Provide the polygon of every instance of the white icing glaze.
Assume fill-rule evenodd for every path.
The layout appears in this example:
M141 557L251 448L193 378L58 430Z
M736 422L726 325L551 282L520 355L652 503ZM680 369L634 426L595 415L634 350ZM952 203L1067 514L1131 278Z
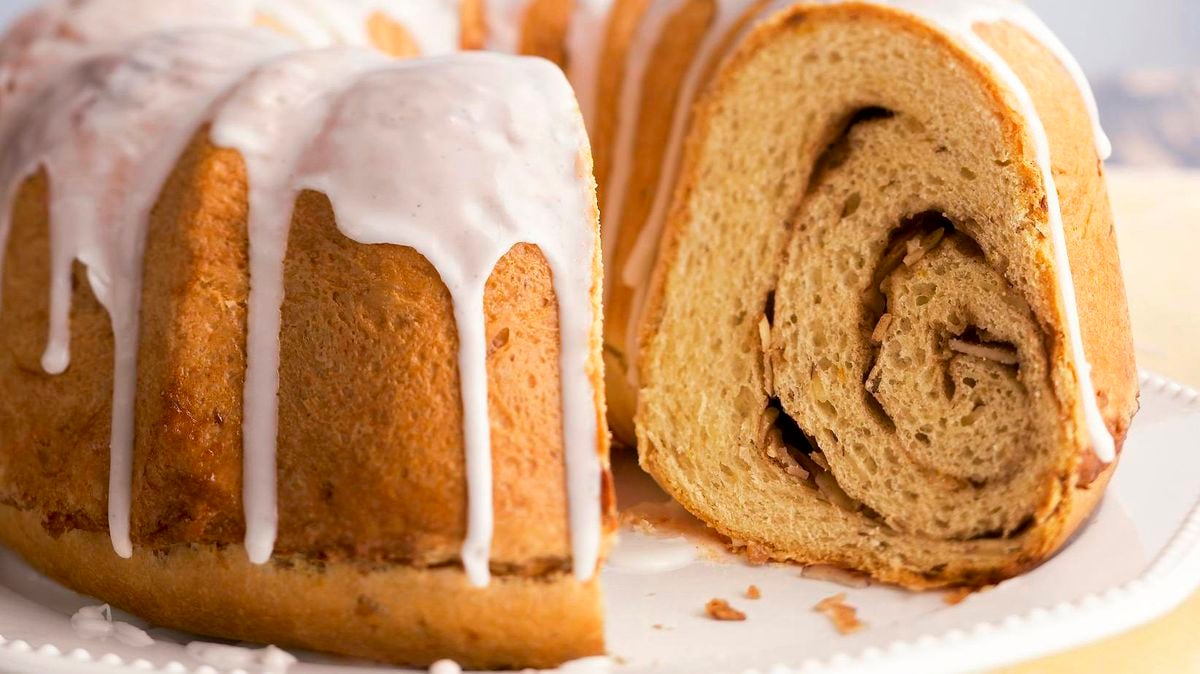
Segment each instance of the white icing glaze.
M244 158L249 182L249 247L251 283L248 303L247 364L244 399L243 430L244 454L243 497L246 524L245 545L252 562L262 564L270 558L277 532L276 451L278 409L280 311L283 300L283 264L296 189L291 183L292 173L305 146L295 140L312 138L324 124L330 96L357 75L389 63L385 58L366 49L337 49L325 51L307 51L266 64L246 79L224 102L214 120L210 134L216 144L237 149Z
M573 553L580 578L590 577L598 556L600 466L594 450L597 434L594 394L586 370L592 318L590 306L580 301L590 293L595 223L587 223L590 182L580 176L578 163L587 141L568 86L558 71L543 61L476 54L433 60L421 65L388 62L360 50L303 53L266 65L240 86L218 113L212 132L215 142L239 149L245 157L251 186L249 329L245 407L245 466L246 546L255 563L269 559L276 532L275 464L280 314L283 297L283 261L293 201L301 189L317 189L331 198L342 233L361 243L413 246L435 265L452 295L460 345L459 359L469 495L468 534L463 550L464 565L475 585L486 584L493 522L492 475L483 307L484 286L497 261L517 243L538 244L554 275L561 324L564 421Z
M78 636L85 639L100 639L113 638L129 646L141 648L153 645L154 641L147 632L129 623L113 620L111 607L107 604L95 606L84 606L73 614L70 620L72 627Z
M459 0L337 0L257 0L258 9L277 22L292 35L312 47L326 47L340 45L369 45L368 23L371 16L378 12L402 24L420 47L422 55L435 55L449 53L458 50L460 34Z
M443 54L459 49L459 0L52 0L21 18L0 41L0 99L0 118L36 90L59 69L132 39L164 30L253 26L259 13L274 19L288 33L310 47L368 44L367 23L373 13L380 12L405 26L426 55Z
M1115 446L1102 418L1083 345L1074 284L1071 276L1058 193L1052 175L1048 138L1028 91L1006 62L973 31L976 24L1003 21L1011 22L1045 45L1060 61L1076 83L1092 121L1098 154L1105 159L1111 152L1111 145L1101 127L1094 96L1078 62L1031 10L1015 0L867 0L877 4L891 6L921 17L957 38L994 72L1015 98L1035 145L1035 154L1044 179L1055 258L1055 267L1085 422L1096 456L1105 463L1115 459ZM626 357L629 381L637 387L637 336L645 306L647 289L677 177L681 151L693 104L700 92L698 80L711 59L713 51L748 4L745 0L727 0L718 3L718 20L708 33L691 65L673 119L660 179L651 210L619 275L620 282L634 290L631 314L626 330ZM606 265L617 240L619 219L628 183L645 61L661 33L661 18L650 14L656 8L671 8L670 0L661 0L651 5L628 56L630 67L622 87L613 184L604 207L607 219L604 232ZM794 0L778 0L759 13L759 19L798 3ZM845 0L809 0L823 4L836 4ZM640 38L643 28L650 32L645 41Z
M253 649L237 646L204 642L190 642L185 647L186 652L193 658L204 664L218 668L224 671L249 670L257 671L263 674L284 674L297 660L293 655L272 645L259 649Z
M591 182L581 171L586 139L570 89L559 72L543 62L480 56L462 57L424 67L393 65L369 52L343 49L300 54L264 64L223 101L213 127L214 140L242 151L251 183L251 287L245 405L245 465L246 549L255 563L269 560L277 527L275 457L282 264L293 199L301 188L321 189L335 202L344 233L361 242L414 246L435 264L452 293L461 345L460 360L470 507L463 562L474 584L486 584L493 516L482 290L496 262L516 243L538 244L551 268L558 296L562 344L562 387L572 545L576 576L585 580L594 574L600 543L600 469L595 399L587 367L593 319L590 302L595 222L588 222ZM55 241L51 336L44 360L49 371L60 372L68 366L70 269L76 258L86 266L95 293L112 316L117 353L108 521L117 553L129 557L130 473L142 256L148 212L168 172L215 99L259 63L285 51L282 39L269 35L208 31L153 37L126 52L91 60L64 74L13 117L19 133L0 167L7 200L25 177L44 165L54 185L51 213ZM448 3L357 2L338 20L315 0L280 8L259 5L290 32L320 42L366 40L354 31L379 4L409 12L400 17L449 26ZM80 59L91 51L63 49L49 65ZM242 2L231 23L248 22L252 6ZM11 208L0 222L0 246L6 241ZM432 49L449 48L451 31L442 31L444 40ZM158 27L140 16L128 25ZM86 218L95 203L109 207ZM396 90L379 91L393 79Z
M484 4L487 36L486 41L487 50L515 54L519 51L524 14L532 0L483 0Z
M61 75L16 116L2 145L10 150L0 160L0 184L4 190L0 216L0 244L6 243L16 187L27 177L43 167L53 187L49 206L51 229L50 329L42 367L56 375L68 368L72 265L77 261L85 265L94 294L111 316L115 353L108 507L110 532L117 554L130 557L130 495L143 256L148 215L168 174L202 120L211 102L263 58L280 53L286 46L273 35L249 31L203 30L160 34L140 42L126 53L87 60Z
M589 133L595 133L596 100L600 65L608 23L608 18L612 5L612 0L576 0L566 37L568 77L572 84Z
M607 559L607 568L613 571L630 574L655 574L671 572L687 567L696 561L698 557L696 546L687 538L680 536L664 537L628 530L622 532L620 539Z
M612 256L617 246L620 223L632 173L632 167L636 149L637 121L640 115L643 89L652 54L663 34L668 20L685 5L685 0L656 0L647 7L640 20L628 47L624 75L620 90L617 131L611 147L613 158L610 180L602 210L605 220L602 226L604 263L606 269L612 270ZM681 97L681 105L690 108L691 102ZM630 318L630 325L638 323L636 314ZM671 134L682 133L681 129L672 129ZM612 284L615 273L606 276ZM627 347L631 352L634 348L632 344ZM632 372L636 369L631 365L628 370Z
M564 436L574 570L579 579L591 578L598 558L600 535L600 462L596 453L597 425L595 400L587 365L593 318L590 296L595 222L588 220L591 180L581 174L581 155L588 143L574 99L563 74L545 60L471 54L426 61L424 66L402 64L361 77L331 109L327 123L300 162L295 185L327 194L336 209L340 231L360 243L411 246L427 258L438 270L452 298L460 345L459 366L464 414L469 513L462 559L473 584L486 584L492 525L492 478L483 305L484 286L495 264L517 243L538 245L553 275L559 308Z
M59 70L108 48L139 36L182 27L213 27L250 25L253 18L252 0L54 0L27 14L12 27L0 42L0 89L4 94L0 99L0 134L6 121Z
M111 608L107 603L96 606L88 606L82 607L74 613L70 619L71 626L78 636L85 639L101 639L109 637L113 630L112 625Z
M118 621L114 621L112 625L113 629L113 636L119 641L129 646L140 648L144 648L155 644L154 639L145 631L129 623Z
M429 674L462 674L462 668L455 660L443 659L435 662L429 668Z

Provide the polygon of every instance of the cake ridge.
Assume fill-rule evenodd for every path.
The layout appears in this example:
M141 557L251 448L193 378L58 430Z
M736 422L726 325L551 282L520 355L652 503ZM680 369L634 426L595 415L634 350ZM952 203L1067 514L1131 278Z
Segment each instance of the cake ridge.
M342 233L360 243L411 246L432 262L451 293L459 334L459 364L464 410L469 496L468 534L462 560L474 584L486 586L492 523L491 463L482 318L484 284L499 259L518 242L538 245L552 270L559 300L564 437L575 572L580 581L590 578L598 561L600 533L600 461L593 451L598 434L594 397L586 371L592 318L590 306L577 301L591 294L592 235L586 221L586 182L578 165L588 145L573 97L562 73L544 61L479 53L434 58L411 63L383 61L362 49L299 53L299 68L267 66L270 76L240 92L217 114L213 137L248 156L251 191L251 286L246 397L246 467L247 546L255 563L268 560L275 529L268 478L273 479L274 408L278 377L278 321L282 298L282 264L291 202L303 188L322 192L331 199ZM300 140L298 155L285 148L306 133L291 127L272 137L267 135L272 118L295 106L306 110L300 128L315 132L312 141ZM299 77L306 100L288 99L289 77ZM421 89L421 98L388 94ZM263 101L280 106L278 110L264 110Z
M492 526L491 461L483 335L483 286L500 257L519 242L539 246L559 287L564 433L574 569L579 580L590 579L599 560L601 531L599 429L587 361L592 323L591 305L577 300L591 295L592 242L585 216L590 170L587 140L577 105L562 72L543 62L490 54L459 54L409 63L390 60L367 48L332 48L322 51L294 51L299 45L272 32L248 27L157 32L101 56L85 56L49 84L71 93L82 88L70 74L90 83L89 73L107 63L125 66L151 83L185 82L182 88L194 96L181 104L193 114L157 120L170 126L169 138L142 148L157 158L139 185L135 230L122 256L129 273L113 273L103 253L115 246L101 235L54 237L56 241L84 240L101 253L57 254L51 335L42 364L49 374L61 373L68 365L69 272L75 258L84 263L100 300L112 313L118 350L109 493L109 527L116 553L131 556L130 505L140 257L149 210L167 173L202 120L215 114L214 139L243 153L251 174L251 310L244 419L246 543L252 561L262 564L270 558L277 525L274 476L278 375L278 324L287 218L294 195L309 188L325 192L336 207L359 204L358 231L341 221L342 233L359 242L414 246L439 269L453 296L460 341L460 368L468 465L469 523L462 561L473 583L486 586ZM463 230L421 238L379 225L387 219L369 208L379 195L358 195L366 178L350 184L338 176L353 173L357 164L347 155L338 170L322 170L320 162L352 145L360 156L374 149L369 132L384 110L364 110L356 120L322 130L336 114L369 72L416 75L427 70L448 78L458 70L457 92L432 75L421 86L442 92L442 97L423 96L413 110L437 102L445 107L415 115L421 132L394 134L444 142L457 130L466 166L489 166L495 172L481 175L472 209L447 194L435 198L437 184L426 182L424 191L408 190L410 216L455 201ZM302 153L282 163L295 136L267 136L267 129L290 113L286 93L307 77L306 110L308 124L285 129L313 133L313 144L297 143ZM3 186L7 206L32 167L66 144L36 135L33 143L8 157ZM192 67L196 58L230 74L189 87L191 67L175 67L173 57ZM414 183L424 178L440 155L426 144L422 171L411 174ZM244 62L225 48L225 41L255 45ZM44 114L44 106L35 98L12 118ZM61 180L55 195L79 194L74 181ZM11 208L0 219L0 246L6 242ZM120 278L121 301L107 293L113 278ZM135 129L112 127L117 144ZM110 101L117 112L127 112L118 95ZM100 77L101 93L119 88ZM489 230L488 219L496 217L507 225ZM445 139L430 135L440 122ZM537 123L514 119L542 114ZM51 196L52 204L61 204L66 196ZM398 170L381 171L393 181ZM499 81L514 101L500 94ZM256 217L265 209L267 225ZM359 98L377 93L368 87ZM51 181L61 178L51 166ZM359 10L378 3L360 2ZM473 156L465 148L474 139Z
M59 197L51 199L52 255L50 330L41 366L50 374L62 374L70 364L71 272L75 261L85 264L95 295L111 316L115 347L108 523L115 552L126 559L133 553L130 532L132 460L143 255L150 211L169 172L216 98L263 58L291 49L291 43L266 32L201 29L159 33L133 43L129 49L88 59L71 68L28 103L14 118L21 123L7 126L6 147L17 149L6 153L0 165L0 193L4 198L0 215L0 246L5 246L11 226L12 204L21 181L44 167Z

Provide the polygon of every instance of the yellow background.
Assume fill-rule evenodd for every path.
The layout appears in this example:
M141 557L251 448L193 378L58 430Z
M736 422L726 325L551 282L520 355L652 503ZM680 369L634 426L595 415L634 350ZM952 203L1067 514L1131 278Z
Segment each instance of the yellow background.
M1195 387L1200 387L1200 172L1112 170L1109 182L1129 298L1139 365ZM994 674L1122 674L1127 673L1200 674L1200 594L1196 594L1167 616L1115 638L1022 665L999 670Z

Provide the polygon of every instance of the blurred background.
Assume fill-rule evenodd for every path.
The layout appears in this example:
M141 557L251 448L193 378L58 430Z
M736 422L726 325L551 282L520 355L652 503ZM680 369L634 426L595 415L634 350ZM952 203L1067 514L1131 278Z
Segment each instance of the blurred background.
M1027 0L1078 58L1095 86L1105 124L1116 145L1112 164L1191 166L1200 167L1200 0ZM4 24L40 0L0 0L0 27Z

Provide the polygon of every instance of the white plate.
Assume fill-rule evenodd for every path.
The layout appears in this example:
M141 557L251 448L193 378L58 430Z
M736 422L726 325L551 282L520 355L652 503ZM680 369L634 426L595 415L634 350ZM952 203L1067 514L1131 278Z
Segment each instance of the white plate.
M1151 374L1143 377L1142 408L1126 443L1123 461L1099 510L1066 550L1036 571L950 606L942 593L912 593L885 587L851 589L802 577L792 566L754 567L707 552L707 543L673 540L627 530L615 561L605 572L611 660L574 669L629 674L736 674L740 672L924 672L930 674L972 671L1044 655L1121 632L1169 611L1200 587L1200 398L1196 392ZM189 657L182 646L197 637L152 628L155 645L137 649L112 640L89 640L78 637L68 620L77 608L95 602L68 591L36 574L10 553L0 550L0 670L11 673L61 674L150 671L178 674L212 674L221 671ZM810 610L819 599L844 590L868 627L851 636L839 636L824 617ZM288 674L322 674L399 670L298 653L300 661ZM617 477L625 503L664 497L626 461ZM712 597L723 597L749 615L745 622L716 622L703 616L703 605ZM751 582L761 588L763 598L751 601L742 595Z

